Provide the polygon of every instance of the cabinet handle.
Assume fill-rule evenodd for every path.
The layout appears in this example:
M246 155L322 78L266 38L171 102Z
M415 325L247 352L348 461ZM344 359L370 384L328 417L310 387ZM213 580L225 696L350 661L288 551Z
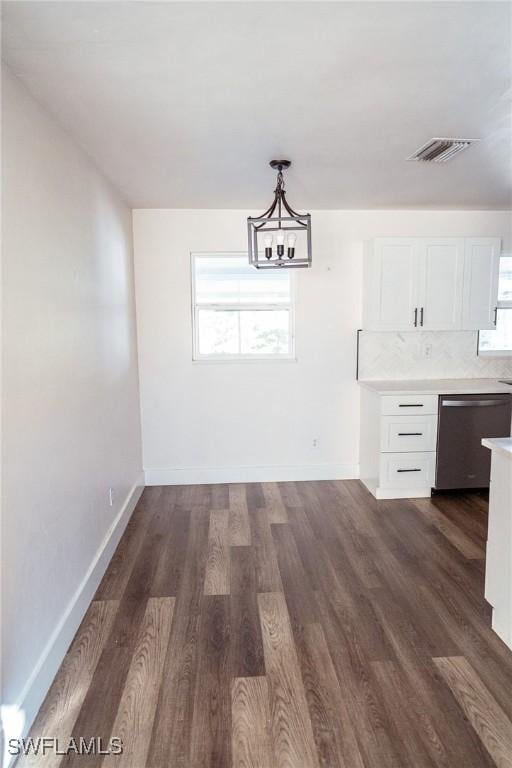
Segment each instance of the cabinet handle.
M398 436L422 436L423 433L418 432L414 432L406 433L400 432L399 431Z
M414 468L416 469L396 469L397 473L415 472L419 472L423 471L419 468Z
M496 328L497 325L497 313L498 309L497 305L494 309L494 318L493 323Z
M407 408L424 407L424 404L422 403L418 403L414 404L399 404L399 407L402 408Z
M417 327L418 323L418 308L415 308L414 313L414 326Z
M424 309L425 308L421 307L420 314L420 325L423 326L424 322Z

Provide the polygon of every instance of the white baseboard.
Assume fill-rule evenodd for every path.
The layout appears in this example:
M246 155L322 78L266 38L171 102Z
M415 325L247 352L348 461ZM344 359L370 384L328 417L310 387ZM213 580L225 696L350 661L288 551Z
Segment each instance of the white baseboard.
M359 466L355 464L343 463L339 464L247 466L221 467L177 468L151 468L145 469L145 479L146 485L177 485L231 483L324 480L345 479L357 479L359 475Z
M102 578L144 488L144 477L142 473L129 492L121 508L112 523L94 557L85 575L68 604L33 669L27 682L24 687L16 704L2 710L2 721L5 741L9 738L21 738L27 734L45 697ZM12 713L14 709L23 714L22 733L9 733L9 724L6 719L12 719Z

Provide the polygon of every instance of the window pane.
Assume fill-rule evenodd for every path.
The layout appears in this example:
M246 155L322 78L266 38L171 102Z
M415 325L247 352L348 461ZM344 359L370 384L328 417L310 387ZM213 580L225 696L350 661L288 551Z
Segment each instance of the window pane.
M198 313L198 328L199 350L200 354L204 355L217 354L237 354L239 350L238 325L238 311L230 311L201 310Z
M266 271L259 271L247 263L247 256L239 257L220 256L216 257L196 256L194 261L195 271L196 304L259 304L274 303L285 304L290 303L290 274L286 270Z
M291 351L289 325L289 310L244 310L240 314L241 352L245 354L269 355L274 354L289 354Z
M499 286L498 301L512 301L512 256L502 256L500 260L500 271Z
M479 340L479 351L497 351L512 350L512 309L499 309L497 313L497 325L496 330L484 330L480 331Z

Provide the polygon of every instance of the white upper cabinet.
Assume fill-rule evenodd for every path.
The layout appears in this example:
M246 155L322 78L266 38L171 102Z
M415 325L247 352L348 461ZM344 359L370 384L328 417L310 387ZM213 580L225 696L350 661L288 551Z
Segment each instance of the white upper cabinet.
M460 328L462 312L464 257L464 239L450 238L429 238L421 241L421 257L418 272L418 285L417 300L419 309L418 328L425 330L454 330Z
M496 310L498 297L499 265L501 246L500 238L467 238L465 242L465 267L462 324L462 328L466 330L494 329L496 321Z
M500 238L449 238L378 238L370 242L365 250L364 273L364 312L363 327L367 330L451 330L493 328L498 287Z
M417 322L417 287L416 272L420 254L419 242L413 238L379 238L370 243L365 255L364 274L364 329L387 330L408 330L414 327L415 316Z

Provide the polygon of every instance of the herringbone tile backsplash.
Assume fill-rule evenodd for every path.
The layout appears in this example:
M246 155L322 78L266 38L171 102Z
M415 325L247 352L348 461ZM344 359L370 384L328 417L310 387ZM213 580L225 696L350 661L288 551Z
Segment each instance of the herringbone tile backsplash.
M359 376L361 380L425 379L436 378L493 378L512 377L512 356L507 357L477 356L478 333L474 332L362 332L360 334L359 351Z

